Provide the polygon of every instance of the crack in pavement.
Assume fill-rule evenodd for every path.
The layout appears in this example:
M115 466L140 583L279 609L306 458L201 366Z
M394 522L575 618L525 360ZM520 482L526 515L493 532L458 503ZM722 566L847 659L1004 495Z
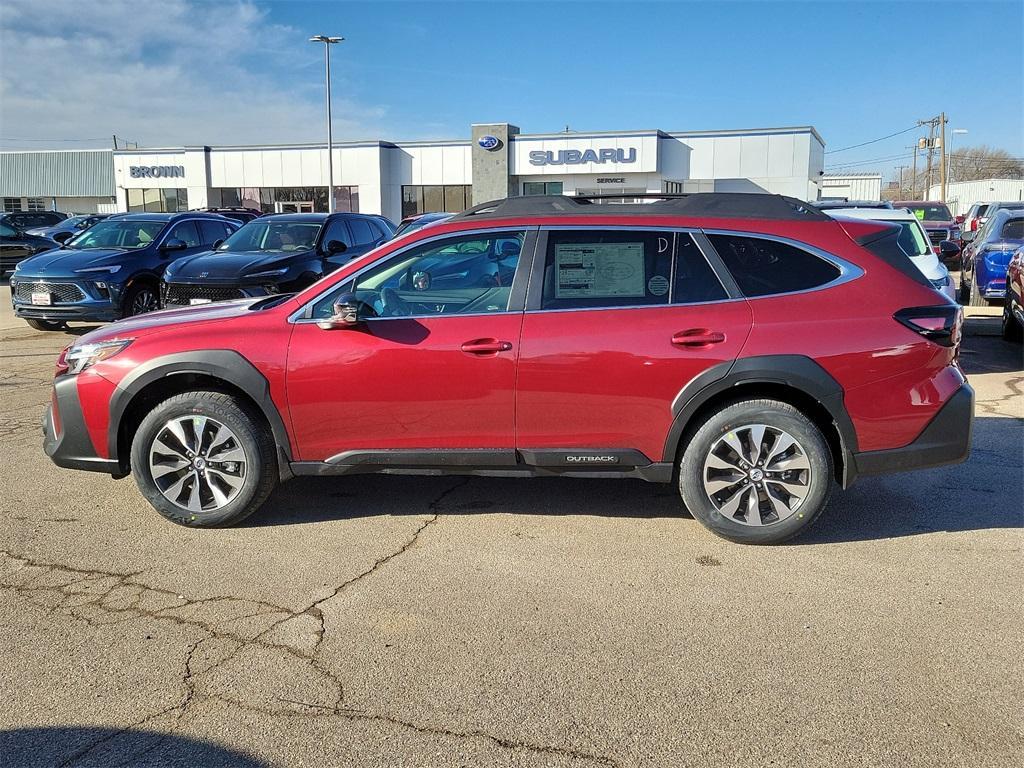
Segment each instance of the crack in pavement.
M329 717L380 722L426 734L456 738L485 740L505 749L569 757L614 767L612 760L566 747L532 744L475 730L464 731L403 720L384 713L365 712L344 707L345 687L336 673L322 664L318 656L326 631L323 607L415 546L423 532L439 521L444 500L471 481L467 476L444 490L428 504L429 514L399 547L374 561L370 567L335 587L326 595L297 610L267 602L220 595L194 600L166 589L150 587L139 580L145 571L122 572L74 568L0 550L0 588L11 591L46 609L43 619L58 613L98 629L137 619L168 622L203 634L186 648L180 682L182 692L180 700L70 753L60 765L66 768L116 737L173 714L170 734L193 704L207 698L272 716ZM274 697L289 708L254 705L244 697L236 698L211 689L218 671L230 675L229 664L236 661L245 667L243 656L269 652L285 653L289 664L303 666L287 671L289 684L301 684L301 675L312 672L321 688L334 691L319 702L281 696ZM301 622L306 618L315 625L297 639L277 636L288 622ZM147 753L161 743L160 739L145 748Z

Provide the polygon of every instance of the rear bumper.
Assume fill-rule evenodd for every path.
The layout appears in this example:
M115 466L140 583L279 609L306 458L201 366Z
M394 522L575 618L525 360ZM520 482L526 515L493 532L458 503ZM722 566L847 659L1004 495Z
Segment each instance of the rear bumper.
M974 390L965 382L950 398L912 443L900 448L857 453L852 456L856 476L887 474L959 463L967 459L970 452L974 405ZM854 479L848 475L847 486Z
M65 468L101 472L120 477L125 475L117 460L100 457L92 443L84 420L78 396L76 376L60 376L55 379L51 405L47 408L42 421L44 451L56 465Z

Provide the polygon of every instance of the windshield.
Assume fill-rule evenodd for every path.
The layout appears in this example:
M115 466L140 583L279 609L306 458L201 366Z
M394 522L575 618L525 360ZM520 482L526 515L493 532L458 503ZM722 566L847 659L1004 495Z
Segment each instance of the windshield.
M99 249L103 248L132 249L144 248L152 243L160 234L166 225L165 221L154 221L120 219L112 221L102 221L69 241L65 246L76 249Z
M218 247L217 252L289 252L313 249L322 226L321 222L274 222L257 220L244 225Z
M912 204L906 206L919 220L930 221L948 221L953 218L947 206L943 204Z
M910 221L894 222L900 225L900 233L898 237L898 246L909 256L920 256L927 255L930 251L926 238L922 232L918 223Z

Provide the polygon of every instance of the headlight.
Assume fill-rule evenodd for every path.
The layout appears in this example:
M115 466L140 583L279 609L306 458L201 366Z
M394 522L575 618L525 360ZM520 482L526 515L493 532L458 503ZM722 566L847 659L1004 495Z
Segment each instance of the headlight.
M263 271L249 275L246 277L255 278L259 278L274 277L284 275L288 271L287 267L278 269Z
M121 265L113 265L109 266L88 267L76 270L76 273L99 273L112 274L117 272L121 269Z
M96 363L114 356L123 350L131 343L133 339L115 339L115 340L77 345L73 345L62 351L57 361L57 375L66 374L75 375L80 373Z
M949 275L947 274L941 278L937 279L929 279L929 281L933 286L934 288L939 289L946 287L950 284L951 280Z

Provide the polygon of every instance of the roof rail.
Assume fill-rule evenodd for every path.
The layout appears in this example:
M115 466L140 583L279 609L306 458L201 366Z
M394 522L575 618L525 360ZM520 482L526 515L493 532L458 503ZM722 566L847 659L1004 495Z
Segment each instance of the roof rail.
M720 218L742 218L816 220L829 220L828 216L803 201L791 197L764 193L626 193L575 196L545 195L513 197L482 203L452 217L451 221L485 218L502 218L515 216L644 215L705 216ZM658 202L644 203L626 202L609 207L594 202L614 199L631 200L636 198L651 199Z

